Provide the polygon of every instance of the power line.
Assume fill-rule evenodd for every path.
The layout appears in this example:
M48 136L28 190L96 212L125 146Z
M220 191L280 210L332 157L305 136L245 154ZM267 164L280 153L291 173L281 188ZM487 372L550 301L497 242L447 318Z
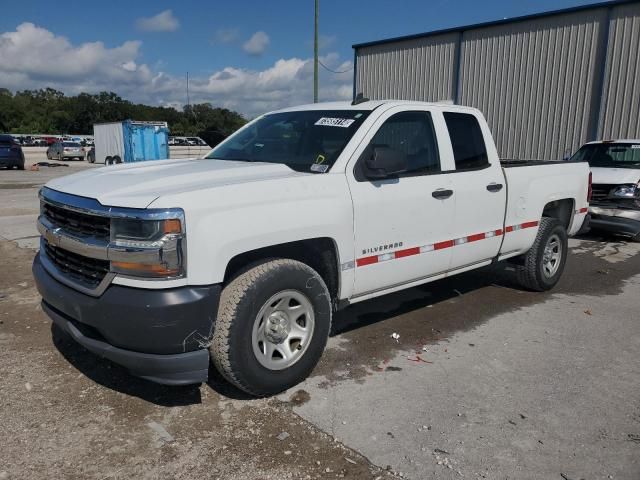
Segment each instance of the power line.
M351 66L350 68L346 70L340 71L333 70L328 67L325 65L319 60L318 59L318 63L324 68L328 71L333 73L338 74L346 73L354 69Z

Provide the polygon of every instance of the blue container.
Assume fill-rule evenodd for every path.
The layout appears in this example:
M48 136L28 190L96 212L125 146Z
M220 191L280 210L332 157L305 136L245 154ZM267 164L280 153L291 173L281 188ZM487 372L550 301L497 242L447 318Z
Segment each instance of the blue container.
M167 122L151 122L126 120L121 122L98 124L94 125L95 158L97 162L108 164L128 163L169 158L169 147L168 142L169 132Z

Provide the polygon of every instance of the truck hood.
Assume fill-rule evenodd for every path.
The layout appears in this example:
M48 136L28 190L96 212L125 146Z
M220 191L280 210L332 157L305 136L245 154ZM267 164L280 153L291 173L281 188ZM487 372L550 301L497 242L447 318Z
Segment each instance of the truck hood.
M96 199L105 206L140 208L146 208L155 200L162 196L221 186L297 176L314 175L297 172L282 164L195 159L181 159L143 162L93 169L53 180L47 183L47 187L60 192Z
M637 184L640 180L640 168L617 168L591 167L592 177L592 182L595 184Z

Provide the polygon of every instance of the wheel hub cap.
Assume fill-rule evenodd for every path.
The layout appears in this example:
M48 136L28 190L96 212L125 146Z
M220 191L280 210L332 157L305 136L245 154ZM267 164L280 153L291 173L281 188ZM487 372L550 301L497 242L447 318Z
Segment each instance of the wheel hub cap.
M275 311L268 316L266 320L265 331L265 338L272 343L277 344L283 343L290 333L291 328L289 319L285 312L281 311Z
M312 339L315 326L315 316L312 303L306 295L297 290L284 290L277 293L267 300L260 309L255 319L252 331L252 347L253 353L260 364L270 370L282 370L291 366L303 357Z
M560 239L557 235L552 235L547 242L543 254L542 263L544 275L549 278L554 276L560 267L563 252L562 249L563 248Z

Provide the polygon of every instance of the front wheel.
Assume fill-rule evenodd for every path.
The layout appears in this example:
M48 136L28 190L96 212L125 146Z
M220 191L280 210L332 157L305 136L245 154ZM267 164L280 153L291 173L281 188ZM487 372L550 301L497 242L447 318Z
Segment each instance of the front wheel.
M549 290L557 284L563 272L568 254L568 236L565 228L558 220L553 218L543 217L540 223L537 236L531 248L522 258L522 264L517 267L518 282L527 289L535 291L544 291Z
M330 331L332 311L330 296L325 283L319 274L304 263L288 259L276 259L261 263L245 271L230 282L222 291L219 310L210 349L211 357L216 368L228 381L249 394L256 396L266 396L278 393L299 383L309 375L321 357Z

